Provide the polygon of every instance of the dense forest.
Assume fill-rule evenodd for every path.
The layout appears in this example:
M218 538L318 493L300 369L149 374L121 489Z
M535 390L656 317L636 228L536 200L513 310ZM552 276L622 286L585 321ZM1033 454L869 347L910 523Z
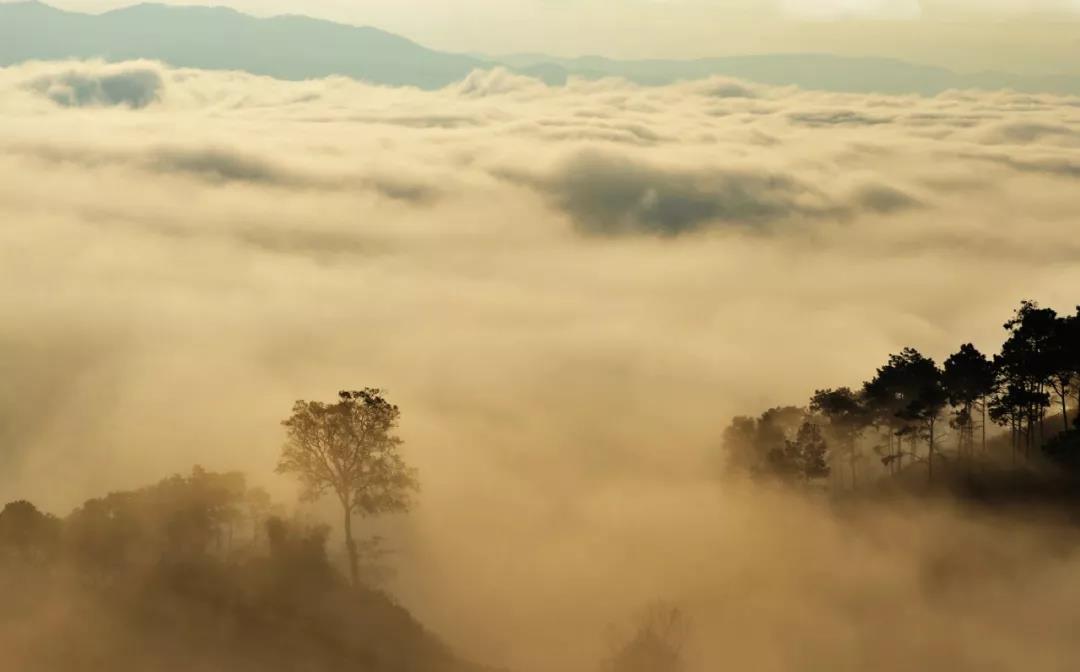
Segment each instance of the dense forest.
M827 487L834 492L867 491L895 485L958 488L1023 483L1029 495L1042 496L1057 483L1064 490L1080 468L1080 330L1080 307L1075 315L1062 315L1033 301L1024 301L1004 326L1006 336L999 353L989 356L968 342L940 364L911 346L892 356L861 386L816 390L806 405L771 408L757 417L735 417L723 433L723 460L726 470L763 478Z

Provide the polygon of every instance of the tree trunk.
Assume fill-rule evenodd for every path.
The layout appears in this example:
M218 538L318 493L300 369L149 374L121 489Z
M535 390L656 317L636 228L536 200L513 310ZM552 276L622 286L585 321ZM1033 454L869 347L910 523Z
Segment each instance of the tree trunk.
M1069 431L1069 424L1067 410L1067 392L1065 387L1063 385L1061 396L1060 394L1062 412L1064 428L1065 433Z
M1025 434L1024 447L1024 456L1025 462L1030 460L1031 449L1034 438L1034 414L1029 411L1029 414L1027 420L1027 429Z
M1075 396L1076 398L1076 415L1074 419L1075 424L1078 429L1080 429L1080 384L1078 384Z
M850 464L851 474L852 490L854 491L857 487L856 462L854 446L852 444L850 451Z
M935 438L934 434L935 424L932 419L929 423L928 463L928 482L932 483L933 479L934 453L934 444Z
M358 559L356 546L353 538L352 523L352 513L350 503L344 504L344 525L345 543L350 574L351 583L354 588L358 585L359 577Z
M1040 448L1046 443L1045 428L1045 422L1046 410L1041 410L1039 416L1039 438L1038 443L1035 447Z
M888 465L889 472L891 476L895 476L896 472L896 450L894 446L892 429L887 429L887 451L890 458Z
M1016 466L1019 439L1018 424L1018 420L1014 418L1011 421L1011 431L1012 463L1013 470Z
M983 460L986 456L986 436L987 404L985 396L981 402L982 418L981 432L982 440L982 450Z
M969 406L967 415L966 440L967 447L966 448L969 462L974 462L976 456L975 451L974 413L974 406Z
M966 425L965 427L964 422L961 418L958 422L959 424L957 434L958 438L957 451L958 458L964 459L965 455ZM970 422L970 414L968 414L968 419Z

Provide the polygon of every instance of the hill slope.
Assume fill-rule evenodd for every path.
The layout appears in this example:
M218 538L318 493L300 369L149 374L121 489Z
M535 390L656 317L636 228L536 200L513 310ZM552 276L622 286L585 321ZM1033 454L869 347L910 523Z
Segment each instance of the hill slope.
M363 670L367 672L485 672L483 668L464 661L384 592L368 587L351 587L331 563L326 548L328 529L271 516L269 498L249 489L240 473L218 474L195 468L189 476L173 476L152 486L91 499L63 519L41 512L28 501L11 502L0 510L0 642L0 668L44 672L75 670L90 672L221 672L279 672Z

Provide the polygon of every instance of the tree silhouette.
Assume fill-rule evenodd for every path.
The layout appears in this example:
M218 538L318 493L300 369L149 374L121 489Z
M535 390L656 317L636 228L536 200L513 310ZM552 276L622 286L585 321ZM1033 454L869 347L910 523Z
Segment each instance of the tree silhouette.
M911 437L912 449L909 455L916 456L915 444L918 438L917 426L909 411L912 402L920 393L921 382L917 374L916 362L922 359L922 355L912 348L905 348L901 353L891 355L886 364L878 369L873 379L863 384L863 394L867 409L877 424L887 431L891 447L892 437L896 438L896 449L884 458L883 462L896 472L902 470L904 457L903 442L904 437Z
M829 429L834 445L838 445L848 459L852 488L857 487L857 464L860 457L858 449L858 439L871 422L871 417L859 396L849 388L817 390L810 401L810 410L823 416L829 421Z
M736 416L723 433L723 445L727 460L726 466L728 470L748 474L755 477L771 477L787 472L787 461L788 443L796 438L800 427L806 422L807 410L793 406L770 408L758 418Z
M52 559L57 551L60 539L60 521L51 515L40 512L32 503L21 500L7 504L0 513L0 556L34 564L45 563Z
M992 360L968 342L947 358L940 369L931 358L910 347L892 355L858 391L846 387L816 390L807 408L775 407L756 417L737 417L724 432L724 444L729 466L757 475L792 477L805 472L799 465L807 447L816 445L804 423L819 424L833 470L845 458L853 488L860 474L858 466L865 430L874 426L887 438L886 444L874 446L888 472L895 475L904 471L905 459L926 463L928 480L934 480L942 454L941 420L947 417L957 433L956 454L969 466L976 464L975 431L981 427L982 449L979 458L989 459L996 446L1007 444L987 435L991 420L1010 432L1014 468L1020 451L1028 458L1035 446L1060 466L1080 473L1080 305L1074 315L1062 315L1026 299L1004 325L1008 336ZM1062 424L1047 432L1047 409L1056 404L1060 409ZM1070 420L1070 402L1076 398L1077 415ZM973 484L970 471L964 483ZM1029 465L1026 472L1038 471Z
M1036 428L1043 439L1043 422L1046 410L1050 405L1049 389L1054 367L1052 352L1057 320L1055 310L1040 308L1035 301L1025 300L1004 327L1010 334L994 361L999 377L999 387L1006 395L998 400L999 417L1008 417L1020 423L1013 434L1018 437L1023 433L1025 457L1029 457L1036 440ZM1003 413L1001 406L1012 404L1012 410Z
M260 487L248 489L244 499L247 516L251 524L252 535L251 540L253 545L258 545L262 537L262 532L269 517L272 506L272 500L270 494L264 489Z
M402 441L394 434L400 414L398 407L388 402L380 389L367 388L357 391L342 391L336 403L297 401L294 405L292 415L282 423L287 428L287 438L276 471L296 475L302 486L302 497L311 502L331 490L341 504L344 516L343 525L350 575L353 585L359 582L358 550L353 536L352 517L354 513L366 516L409 511L413 493L418 490L416 471L406 465L399 452Z
M1063 336L1068 344L1068 350L1067 359L1070 363L1073 376L1073 389L1076 399L1076 415L1074 419L1074 427L1080 431L1080 306L1076 307L1076 313L1068 318L1067 324L1062 331Z
M1028 408L1031 404L1030 394L1025 389L1018 385L1006 382L1002 379L994 396L989 402L989 416L997 424L1010 430L1010 441L1014 465L1024 431L1024 422L1028 415Z
M1050 387L1057 396L1060 404L1064 431L1069 431L1068 400L1070 393L1075 387L1075 381L1080 375L1080 308L1077 315L1057 317L1050 327L1051 332L1046 342L1047 350L1044 359Z
M957 409L955 415L954 424L959 434L958 450L960 455L971 459L974 453L974 412L977 406L982 411L982 446L985 453L986 439L986 426L987 398L995 389L995 372L992 362L971 343L960 346L960 350L949 357L944 363L942 381L950 404Z
M723 461L721 466L725 472L752 473L756 467L763 459L759 454L757 443L757 421L754 417L740 416L735 416L724 430L721 439Z
M886 365L878 369L875 377L864 385L864 395L871 414L901 440L897 444L902 446L902 437L909 436L913 445L912 456L918 457L914 447L920 438L927 440L928 450L927 457L928 479L932 480L937 437L936 433L937 421L947 402L947 395L942 384L942 374L932 359L923 356L918 350L908 347L899 354L891 355ZM898 470L902 465L903 450L899 446L897 452L884 458L887 464L895 463Z
M827 459L828 446L822 434L821 427L807 420L800 426L794 439L785 440L782 447L775 448L768 453L767 463L772 474L791 481L807 482L829 476L830 470Z
M933 481L937 438L936 431L938 420L948 401L948 397L942 383L942 374L932 359L924 357L915 352L915 356L909 363L911 370L910 374L916 383L915 395L901 413L901 417L915 421L922 430L927 441L928 451L927 456L928 480Z

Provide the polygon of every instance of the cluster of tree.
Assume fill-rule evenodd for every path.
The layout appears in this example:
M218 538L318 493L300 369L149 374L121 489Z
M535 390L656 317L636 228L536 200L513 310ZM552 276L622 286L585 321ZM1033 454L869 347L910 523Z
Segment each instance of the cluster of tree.
M288 439L281 456L280 471L298 476L309 499L331 490L345 506L348 580L326 552L330 528L287 516L263 489L249 487L242 473L213 473L197 467L188 475L170 477L154 485L89 500L63 518L44 513L27 501L10 502L0 513L0 665L6 669L127 672L138 670L337 670L478 672L478 668L462 661L371 582L382 571L378 539L353 539L350 515L406 510L416 486L415 472L405 465L398 451L401 441L392 433L400 413L375 389L341 393L335 403L298 402L285 423Z
M868 449L878 454L881 474L897 475L918 466L932 482L941 465L972 464L992 458L987 426L992 422L1006 430L1009 459L1015 464L1019 456L1030 462L1040 453L1067 467L1080 466L1080 414L1070 422L1070 405L1080 409L1080 307L1074 315L1061 315L1032 301L1024 301L1004 326L1007 335L1000 352L989 358L971 344L963 345L940 365L912 347L893 355L860 387L816 390L806 406L769 409L758 418L736 417L722 435L727 467L760 476L819 482L826 478L835 486L858 487ZM1050 426L1052 409L1060 411L1059 425Z
M300 669L471 670L384 593L369 586L353 587L335 568L326 551L329 528L278 514L264 491L247 487L242 474L217 474L197 468L188 476L174 476L152 486L90 500L62 519L42 512L26 500L9 503L0 512L0 589L6 597L0 605L0 662L11 669L58 670L294 670Z

